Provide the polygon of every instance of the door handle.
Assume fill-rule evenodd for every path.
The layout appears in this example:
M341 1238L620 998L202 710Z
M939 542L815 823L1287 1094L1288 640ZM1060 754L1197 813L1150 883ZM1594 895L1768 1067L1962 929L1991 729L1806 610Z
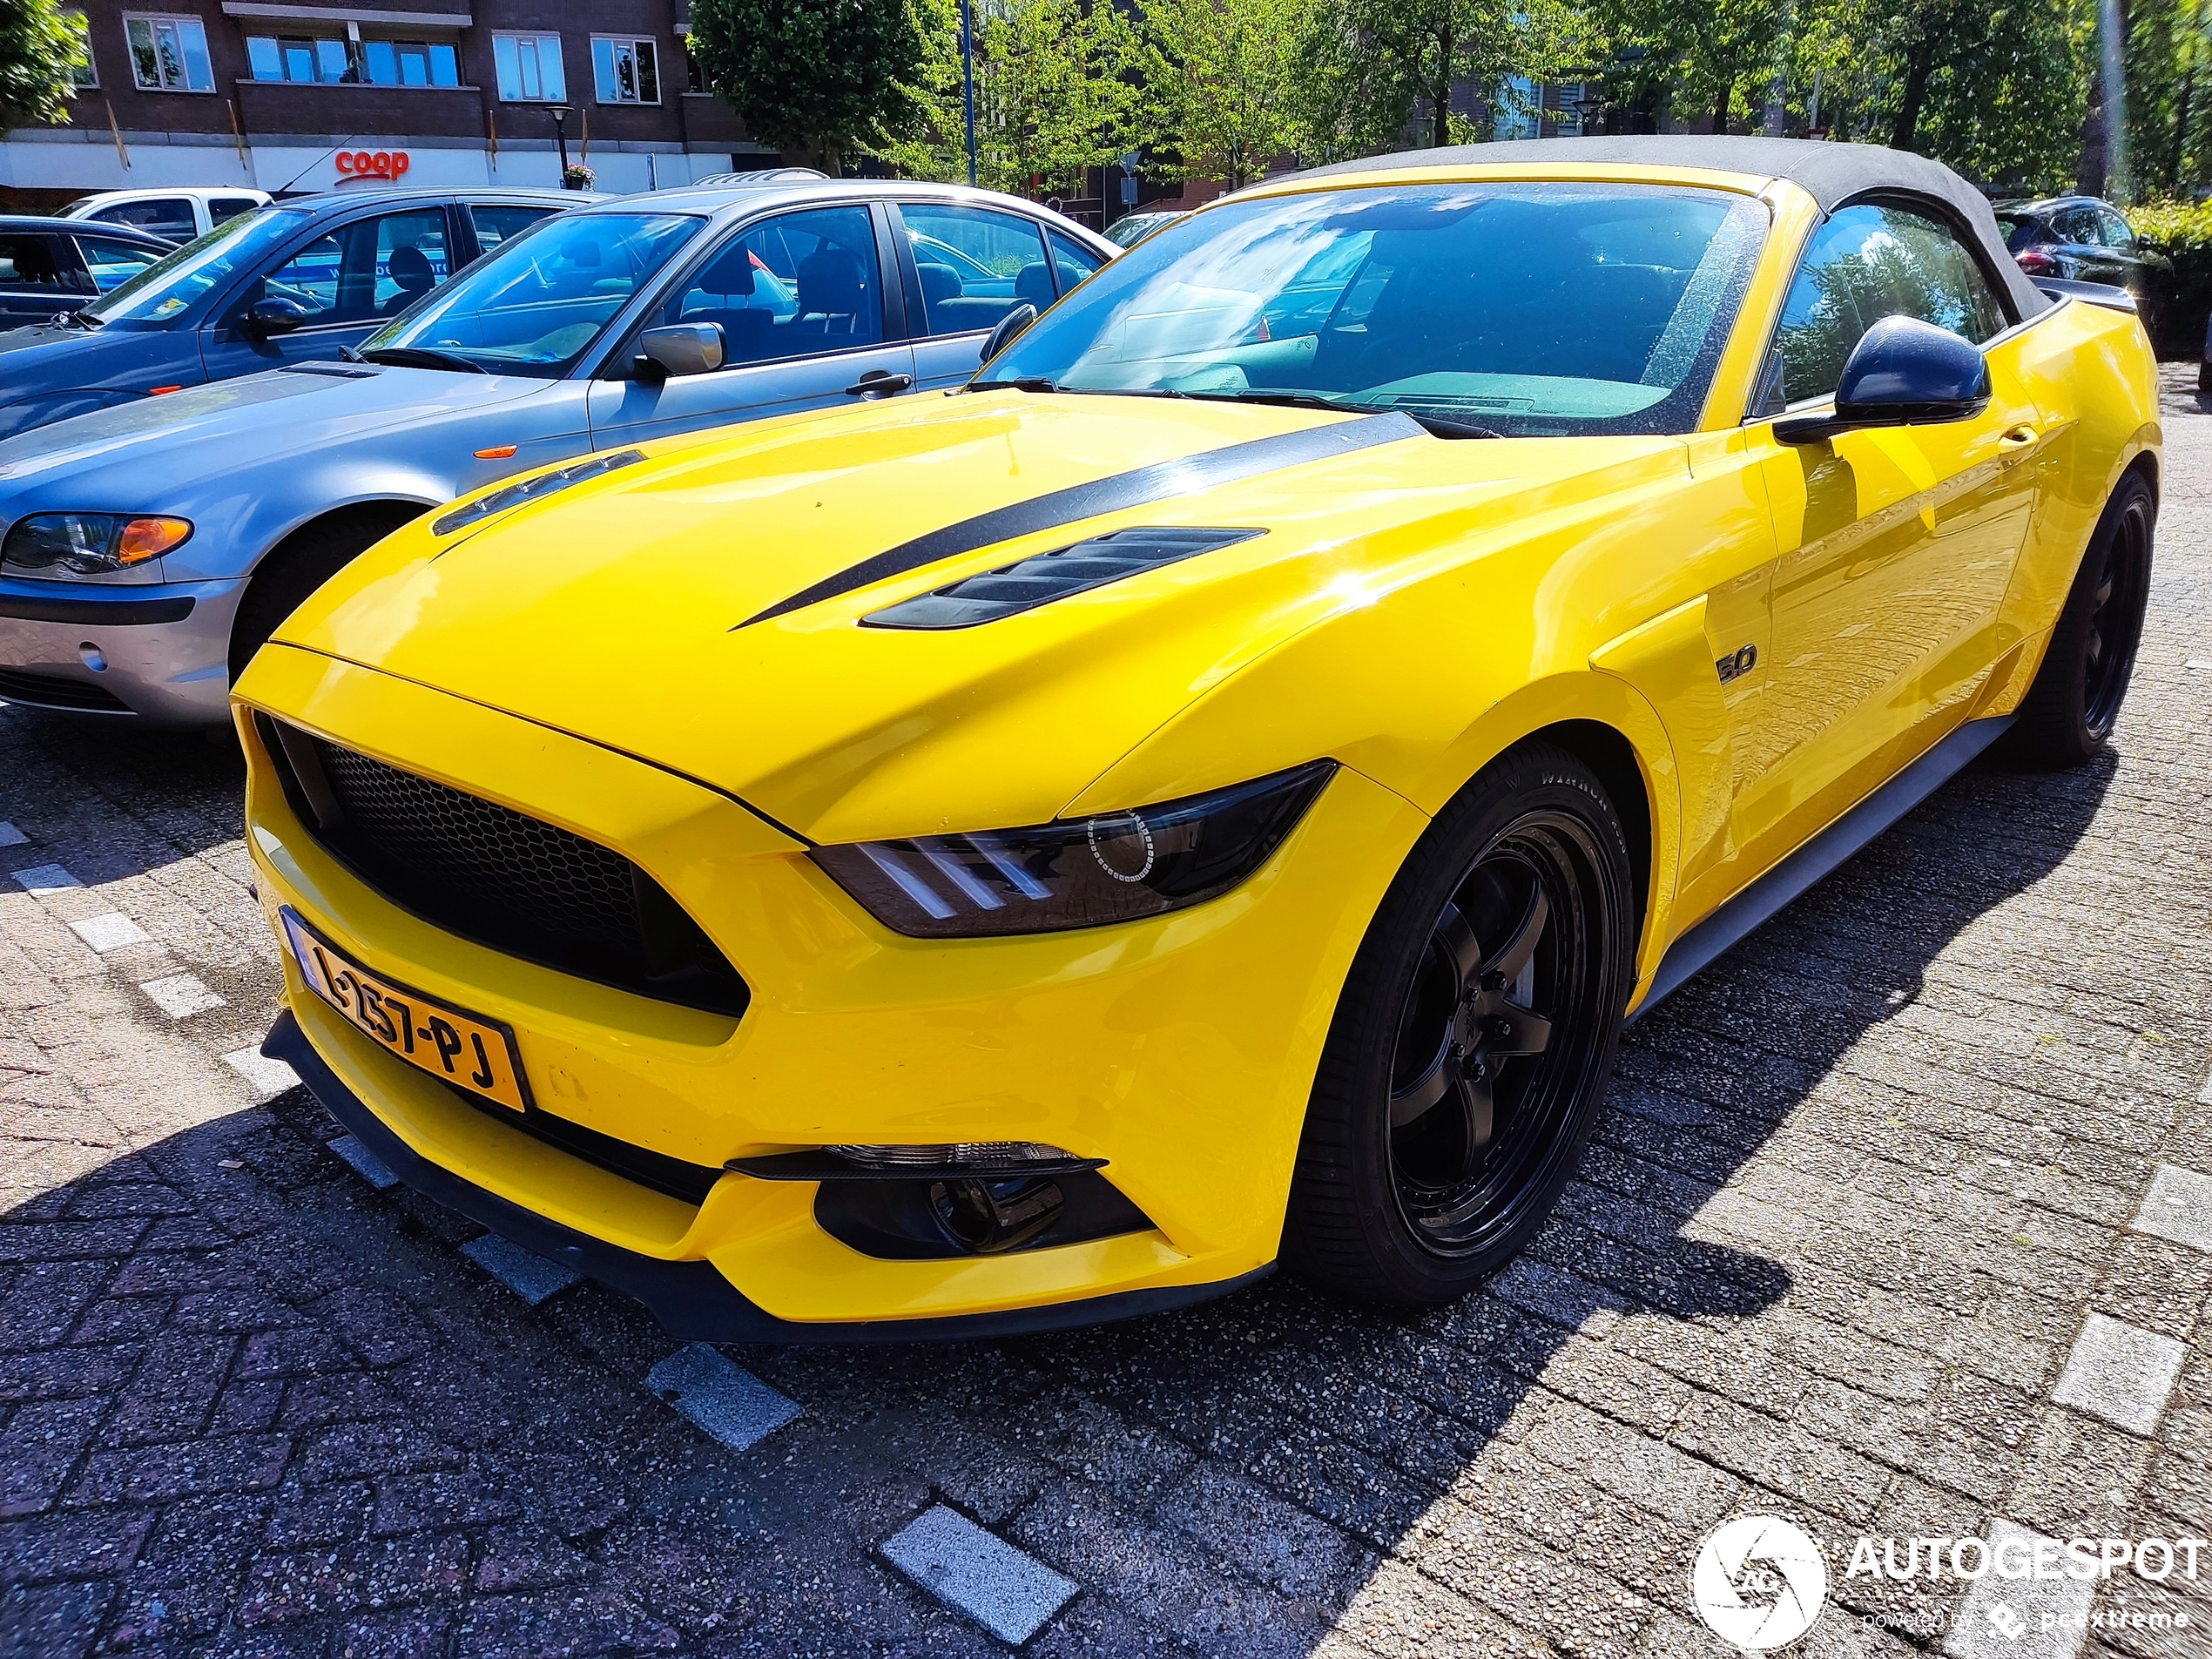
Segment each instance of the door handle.
M2040 435L2033 425L2023 423L2008 429L2000 439L2000 447L2008 449L2020 449L2033 445Z
M879 370L865 373L858 382L845 388L846 395L869 397L891 395L906 391L914 385L914 376L909 373Z

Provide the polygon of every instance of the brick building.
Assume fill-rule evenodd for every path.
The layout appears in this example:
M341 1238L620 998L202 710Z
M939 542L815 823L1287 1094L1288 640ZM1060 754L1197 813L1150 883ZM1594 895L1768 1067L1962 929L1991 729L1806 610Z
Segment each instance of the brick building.
M271 0L83 0L89 64L64 126L10 130L0 141L0 206L37 209L95 190L171 185L252 185L280 195L333 188L368 170L412 183L550 185L559 182L553 109L562 105L570 158L587 158L603 191L630 192L688 183L698 176L775 162L720 100L695 90L685 50L689 0L395 0L388 6L284 3Z

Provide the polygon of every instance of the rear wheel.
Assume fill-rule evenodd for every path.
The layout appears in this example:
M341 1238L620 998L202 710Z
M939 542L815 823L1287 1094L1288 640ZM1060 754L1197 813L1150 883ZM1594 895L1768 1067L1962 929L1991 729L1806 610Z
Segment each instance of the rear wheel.
M2115 491L2093 534L2037 674L2006 740L2012 757L2029 765L2054 769L2079 765L2100 752L2111 735L2129 684L2141 633L2149 584L2156 502L2148 483L2139 474L2128 473Z
M1427 1305L1460 1296L1520 1251L1550 1213L1597 1119L1632 981L1635 922L1629 846L1619 819L1596 778L1573 755L1547 744L1529 744L1487 766L1431 826L1391 890L1361 946L1332 1026L1302 1139L1283 1249L1287 1263L1350 1296L1400 1305Z
M273 550L255 570L233 623L229 663L231 683L235 685L259 649L307 597L360 554L420 514L421 509L399 502L361 509L303 527Z

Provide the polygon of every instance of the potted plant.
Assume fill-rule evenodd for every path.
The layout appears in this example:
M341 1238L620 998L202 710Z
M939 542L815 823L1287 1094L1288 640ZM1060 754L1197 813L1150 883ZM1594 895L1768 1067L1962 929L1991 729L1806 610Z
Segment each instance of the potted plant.
M596 182L596 172L583 163L570 163L564 170L562 176L563 187L572 191L589 191L594 188Z

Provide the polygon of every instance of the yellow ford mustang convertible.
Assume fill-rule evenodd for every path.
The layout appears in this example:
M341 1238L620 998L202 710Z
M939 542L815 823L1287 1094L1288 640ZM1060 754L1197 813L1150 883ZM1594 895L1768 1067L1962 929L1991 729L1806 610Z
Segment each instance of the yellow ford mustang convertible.
M1285 1263L1353 1295L1409 1305L1454 1297L1527 1243L1571 1176L1632 1018L2001 736L2020 764L2075 765L2106 742L2128 680L2146 597L2159 474L2153 359L2123 295L2030 287L1980 199L1939 165L1874 148L1757 140L1591 138L1386 157L1244 191L1145 240L1038 318L1011 310L972 384L591 457L428 515L372 550L291 617L237 688L260 893L285 948L288 1007L269 1043L399 1176L534 1251L631 1291L684 1337L772 1340L1034 1331L1198 1300ZM886 296L921 335L927 287L910 266ZM630 348L606 371L656 383L669 372ZM809 314L778 325L833 338L850 319Z

